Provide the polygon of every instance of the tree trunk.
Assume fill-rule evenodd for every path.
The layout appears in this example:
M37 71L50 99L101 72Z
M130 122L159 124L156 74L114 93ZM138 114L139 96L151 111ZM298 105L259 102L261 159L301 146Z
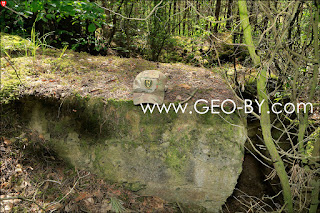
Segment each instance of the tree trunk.
M258 77L257 82L257 86L259 102L265 101L267 102L262 104L261 109L260 123L262 131L264 142L271 157L274 166L281 183L285 205L288 212L293 213L293 205L291 191L288 176L285 169L284 164L277 150L272 137L271 130L270 114L268 103L268 98L266 86L267 80L267 68L262 68ZM252 38L251 27L248 16L246 1L244 0L238 0L239 10L241 23L243 30L245 42L248 46L249 53L256 67L261 65L260 57L256 54L254 44Z
M307 105L307 112L302 115L300 115L300 122L298 135L299 149L300 153L306 154L304 153L305 149L304 145L305 132L308 126L308 110L309 112L311 106ZM319 9L316 4L314 15L313 28L314 38L314 42L315 60L319 62L320 61L319 46L319 31L318 27L319 21ZM314 97L316 87L319 83L318 74L319 76L319 63L314 63L313 77L311 85L310 93L308 97L308 101L311 102ZM303 163L306 164L306 160L303 160Z
M176 12L176 4L177 4L176 0L174 0L173 7L173 14L177 13ZM177 15L176 15L174 16L173 17L173 26L175 26L176 21L176 19ZM175 29L177 28L173 27L175 28L172 28L172 34L176 35L175 34Z
M107 44L108 47L110 47L112 41L116 31L117 15L114 15L113 18L113 24L109 39L108 43ZM123 0L119 3L121 4L119 5L116 12L119 13L122 5L124 1L125 0Z
M186 21L187 13L188 12L184 11L183 19L182 30L182 35L184 35L185 37L186 33ZM185 7L187 7L187 0L185 0Z
M181 35L181 20L182 20L180 12L180 1L178 1L178 8L177 6L178 10L178 14L179 12L178 18L179 16L178 25L178 34Z
M228 0L228 4L227 15L226 28L229 30L231 30L231 25L232 19L229 20L230 16L231 18L232 12L232 6L233 0Z
M295 14L294 18L293 19L290 24L291 27L297 19L298 22L298 17L301 10L302 12L302 4L300 1L299 6L299 8ZM289 27L288 32L288 37L289 47L291 50L293 43L293 41L291 41L292 36L292 32L293 28Z
M217 0L216 2L215 13L216 20L219 21L220 10L221 6L221 0ZM214 32L217 33L218 31L218 23L216 23L214 28Z
M173 18L171 13L172 9L172 4L169 4L169 8L168 12L169 16L168 17L168 31L170 34L171 30L171 28L172 24L171 26L172 20L171 19Z

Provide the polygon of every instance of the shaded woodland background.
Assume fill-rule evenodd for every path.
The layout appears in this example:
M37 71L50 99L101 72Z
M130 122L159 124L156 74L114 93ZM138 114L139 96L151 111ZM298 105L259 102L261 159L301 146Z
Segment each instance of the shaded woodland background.
M220 40L224 41L219 49L221 60L229 61L241 54L244 49L239 50L234 54L233 47L227 44L241 41L240 28L236 30L239 18L234 19L237 9L236 1L167 1L131 1L125 0L121 1L9 1L7 6L25 15L21 15L9 10L2 10L1 31L29 37L34 23L37 32L45 44L58 48L63 48L66 44L70 50L84 51L94 55L116 54L125 57L135 57L139 56L152 61L171 62L183 62L210 67L218 62L214 48ZM267 26L267 22L261 22L255 30L262 32ZM251 19L257 24L263 17L256 14ZM251 12L255 9L253 1L249 4Z

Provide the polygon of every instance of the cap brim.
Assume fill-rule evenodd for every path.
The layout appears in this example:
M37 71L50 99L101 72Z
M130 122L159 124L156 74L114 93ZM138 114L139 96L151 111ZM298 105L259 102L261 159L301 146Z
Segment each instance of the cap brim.
M161 105L163 103L164 99L164 91L162 95L158 94L159 95L144 93L133 93L133 101L134 105L137 105L145 103L157 104Z

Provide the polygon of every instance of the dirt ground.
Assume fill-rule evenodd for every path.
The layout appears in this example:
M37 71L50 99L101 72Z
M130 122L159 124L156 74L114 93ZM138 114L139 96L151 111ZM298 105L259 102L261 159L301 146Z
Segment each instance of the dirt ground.
M49 149L43 136L29 130L16 124L16 128L20 129L21 134L12 138L2 137L0 140L0 151L2 156L0 170L1 174L0 185L0 194L1 212L115 212L189 212L178 203L169 203L162 199L157 197L153 197L141 196L134 192L125 189L120 185L110 183L86 171L70 167L56 156L56 154ZM234 192L228 199L223 207L223 212L227 213L240 212L247 212L250 206L256 213L260 210L271 211L276 208L278 204L272 202L267 198L273 194L264 179L259 162L255 160L253 156L246 154L244 159L243 170L239 178L238 183Z
M3 136L0 140L1 163L0 170L1 174L0 185L0 212L102 212L178 212L178 208L176 204L170 204L163 200L157 197L144 197L125 189L120 185L109 183L102 179L98 178L89 172L70 167L57 157L48 147L42 135L24 129L23 133L16 137L10 139Z
M78 53L69 51L60 58L62 59L57 59L58 52L47 53L42 55L40 53L35 59L31 57L12 58L13 66L19 69L20 77L25 87L19 88L20 95L29 94L62 98L73 94L77 94L83 97L101 97L106 100L110 98L115 99L132 100L132 87L134 79L137 74L145 70L158 70L165 74L167 78L167 85L168 89L165 94L165 102L183 102L193 94L190 102L200 99L204 99L208 100L215 99L223 100L229 98L234 100L234 95L228 84L219 75L224 72L225 67L212 70L199 67L195 67L179 63L171 64L151 62L141 59L128 58L93 56L83 53ZM2 68L4 76L8 75L11 69L11 77L15 77L10 63L5 63Z

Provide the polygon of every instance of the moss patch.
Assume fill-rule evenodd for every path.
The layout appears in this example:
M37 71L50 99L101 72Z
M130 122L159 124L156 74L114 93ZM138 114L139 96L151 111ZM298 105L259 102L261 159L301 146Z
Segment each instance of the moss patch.
M69 96L60 102L53 98L40 98L30 96L20 99L20 109L22 120L30 121L28 125L46 137L47 142L58 155L71 165L91 171L109 181L119 183L132 190L147 195L157 195L171 201L200 205L209 209L218 209L232 192L241 171L243 152L243 145L246 138L244 127L237 115L226 116L223 120L219 115L204 115L176 113L150 113L144 114L140 106L134 106L132 101L83 97L79 96ZM233 126L224 120L232 122L240 127ZM205 203L204 200L211 200Z
M1 40L0 47L0 51L1 55L9 55L13 56L20 55L27 55L29 54L32 48L32 43L28 40L16 35L11 35L1 32L0 31Z

